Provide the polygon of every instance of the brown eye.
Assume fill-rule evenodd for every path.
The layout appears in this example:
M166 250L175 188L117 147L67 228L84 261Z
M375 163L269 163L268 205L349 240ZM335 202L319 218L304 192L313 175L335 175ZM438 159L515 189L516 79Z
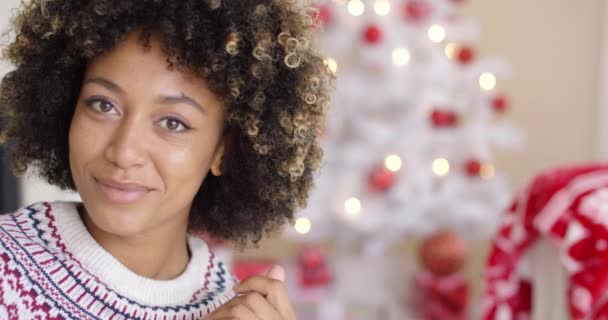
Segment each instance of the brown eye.
M94 99L86 101L87 106L96 111L101 113L114 114L118 114L118 113L112 103L108 101L100 99Z
M99 102L99 109L100 111L105 113L110 112L113 108L114 107L110 104L106 102Z
M175 132L183 132L189 130L190 128L181 121L177 119L173 118L165 118L160 121L160 125L170 131Z
M179 129L181 124L177 121L173 119L169 119L168 121L167 119L167 128L172 131L175 131Z

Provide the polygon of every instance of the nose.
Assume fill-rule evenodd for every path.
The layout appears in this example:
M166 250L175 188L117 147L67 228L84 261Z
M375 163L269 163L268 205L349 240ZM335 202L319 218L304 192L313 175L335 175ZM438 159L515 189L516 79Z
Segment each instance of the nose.
M145 133L144 133L141 125L138 125L136 121L126 119L117 126L112 135L110 142L107 146L104 153L105 158L117 167L121 169L126 169L143 166L145 162Z

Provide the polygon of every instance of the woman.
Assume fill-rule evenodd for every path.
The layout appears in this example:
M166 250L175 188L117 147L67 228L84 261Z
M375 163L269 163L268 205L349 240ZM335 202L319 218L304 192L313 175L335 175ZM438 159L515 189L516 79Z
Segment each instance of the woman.
M332 77L311 42L312 23L311 14L292 1L148 0L34 1L23 6L13 21L16 38L5 50L5 56L16 68L4 77L0 91L0 113L8 125L1 133L1 139L12 147L14 169L20 174L33 165L49 183L79 192L83 203L38 203L0 218L0 319L265 319L295 319L282 279L282 270L276 267L266 277L255 277L238 284L201 241L190 234L204 231L242 247L254 243L293 219L294 210L304 206L312 183L312 175L320 163L321 151L316 140L328 101L327 89Z

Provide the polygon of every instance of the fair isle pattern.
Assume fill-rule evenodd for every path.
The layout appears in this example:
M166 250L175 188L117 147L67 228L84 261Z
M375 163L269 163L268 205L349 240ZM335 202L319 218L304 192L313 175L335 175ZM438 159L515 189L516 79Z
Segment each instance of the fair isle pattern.
M539 238L549 239L554 246L559 249L562 266L568 275L568 289L562 301L567 303L571 320L608 320L608 293L606 280L608 255L608 221L604 220L608 213L608 164L604 164L562 168L545 172L534 179L520 196L515 199L500 227L487 260L484 298L482 319L490 320L509 319L531 319L535 306L534 283L523 265L531 248Z
M38 203L20 210L13 214L0 216L0 319L78 319L82 320L103 319L195 320L200 319L225 302L234 297L233 287L235 280L226 269L225 265L217 261L212 253L209 258L207 272L194 281L199 281L201 286L189 302L177 305L146 305L120 294L86 269L68 250L62 240L56 227L52 203Z

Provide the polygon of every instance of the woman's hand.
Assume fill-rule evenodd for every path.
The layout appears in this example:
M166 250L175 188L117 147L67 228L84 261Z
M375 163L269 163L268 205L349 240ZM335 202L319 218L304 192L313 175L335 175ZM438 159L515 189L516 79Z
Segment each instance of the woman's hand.
M282 267L275 265L266 276L257 276L251 277L238 284L234 290L239 295L218 308L205 319L207 320L296 320L294 312L288 297L287 290L284 284L285 273Z

